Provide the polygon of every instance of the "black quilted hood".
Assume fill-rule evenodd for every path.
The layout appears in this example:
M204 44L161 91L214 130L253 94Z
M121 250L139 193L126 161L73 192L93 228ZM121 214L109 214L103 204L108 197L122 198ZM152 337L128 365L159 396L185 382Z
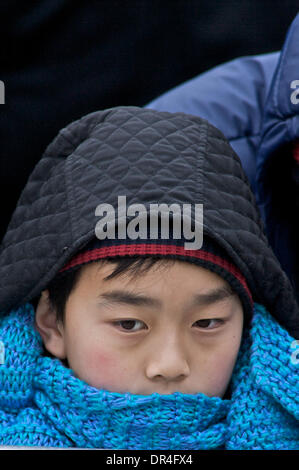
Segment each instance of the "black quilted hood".
M103 202L117 207L118 195L126 195L128 205L139 202L147 206L153 203L203 204L204 234L215 240L229 255L245 277L255 301L264 305L277 320L295 338L299 339L299 308L289 281L274 255L265 237L256 204L238 158L220 131L201 118L179 113L169 113L134 107L117 107L87 115L63 129L49 146L35 168L22 193L0 248L0 311L6 311L38 296L66 262L83 246L95 236L95 208Z

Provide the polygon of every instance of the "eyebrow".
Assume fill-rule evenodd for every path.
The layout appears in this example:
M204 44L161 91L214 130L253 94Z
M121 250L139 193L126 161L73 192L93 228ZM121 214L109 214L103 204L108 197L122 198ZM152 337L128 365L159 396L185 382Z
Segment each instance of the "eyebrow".
M158 299L150 297L140 294L138 294L123 290L112 290L114 291L107 292L100 294L99 298L105 300L111 303L118 303L127 304L135 306L139 306L152 307L160 308L162 306L162 302Z
M228 286L222 286L222 287L214 289L205 293L201 294L197 294L193 297L192 306L204 306L213 304L235 295L235 294L232 289Z
M156 298L151 297L140 294L133 293L129 291L121 290L112 290L112 291L103 293L99 295L100 299L109 302L107 303L125 304L134 306L138 306L160 308L162 307L162 301ZM195 294L192 298L190 306L192 307L201 306L207 306L223 300L235 294L229 287L224 286L209 291L205 293Z

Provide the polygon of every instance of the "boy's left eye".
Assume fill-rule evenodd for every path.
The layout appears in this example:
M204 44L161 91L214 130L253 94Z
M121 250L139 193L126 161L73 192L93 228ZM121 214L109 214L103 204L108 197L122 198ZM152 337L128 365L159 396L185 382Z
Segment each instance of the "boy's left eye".
M115 322L116 327L117 326L123 331L133 332L138 331L142 329L146 329L146 325L141 321L132 319L126 319L124 320L120 320Z
M212 318L214 319L205 319L199 320L193 324L196 326L196 327L209 330L214 329L220 326L224 323L224 320L216 318Z

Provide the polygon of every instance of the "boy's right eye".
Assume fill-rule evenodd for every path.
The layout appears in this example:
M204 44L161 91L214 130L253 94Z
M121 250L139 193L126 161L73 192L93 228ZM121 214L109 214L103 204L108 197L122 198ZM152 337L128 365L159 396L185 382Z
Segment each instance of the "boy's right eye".
M145 323L139 320L129 319L125 319L123 320L119 320L113 323L120 329L123 331L132 332L134 332L139 331L143 329L147 329Z

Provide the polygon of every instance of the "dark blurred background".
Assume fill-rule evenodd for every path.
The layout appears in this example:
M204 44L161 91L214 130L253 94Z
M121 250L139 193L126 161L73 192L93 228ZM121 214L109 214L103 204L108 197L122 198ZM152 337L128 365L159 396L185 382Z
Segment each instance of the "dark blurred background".
M299 7L298 0L240 0L236 1L226 0L151 0L145 1L117 0L55 0L21 1L0 1L0 55L1 59L0 78L5 84L5 104L0 105L0 167L1 213L0 240L4 234L13 209L30 173L46 147L62 127L90 112L118 105L133 105L142 106L165 91L216 65L240 56L258 54L280 50L285 38L285 34Z

